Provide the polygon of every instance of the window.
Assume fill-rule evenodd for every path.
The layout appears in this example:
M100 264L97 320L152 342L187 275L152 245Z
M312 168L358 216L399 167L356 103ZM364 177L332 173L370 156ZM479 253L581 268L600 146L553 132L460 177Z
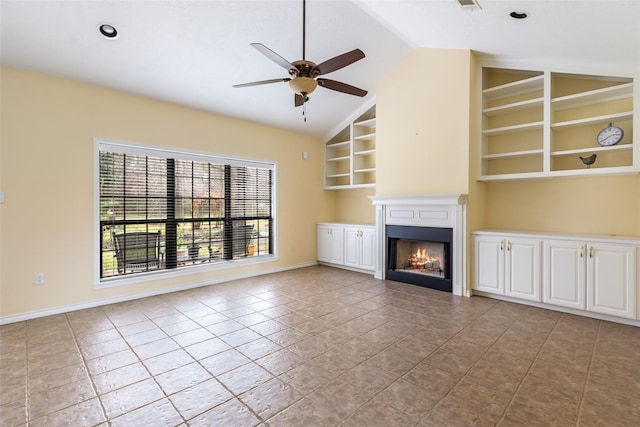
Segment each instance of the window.
M189 153L103 141L97 141L99 212L99 282L105 283L118 278L165 270L173 271L273 256L274 252L274 201L275 163L221 157L196 153Z

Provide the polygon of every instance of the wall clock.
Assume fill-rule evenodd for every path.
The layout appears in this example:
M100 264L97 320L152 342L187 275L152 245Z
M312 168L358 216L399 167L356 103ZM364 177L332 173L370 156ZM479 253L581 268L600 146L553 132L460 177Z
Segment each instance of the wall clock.
M611 122L606 128L605 128L600 131L597 136L597 142L602 146L606 147L615 145L621 141L624 135L623 131L620 127L614 126Z

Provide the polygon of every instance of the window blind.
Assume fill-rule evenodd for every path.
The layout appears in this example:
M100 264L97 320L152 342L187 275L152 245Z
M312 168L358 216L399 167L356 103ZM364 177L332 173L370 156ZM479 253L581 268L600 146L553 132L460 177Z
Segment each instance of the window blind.
M209 263L227 262L246 258L273 255L273 196L275 164L271 163L192 153L103 142L99 144L100 277L105 279L160 270L171 270Z

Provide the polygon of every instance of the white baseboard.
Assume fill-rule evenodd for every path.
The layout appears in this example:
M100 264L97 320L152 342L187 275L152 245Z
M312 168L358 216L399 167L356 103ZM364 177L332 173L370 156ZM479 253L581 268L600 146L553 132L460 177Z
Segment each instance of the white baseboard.
M222 283L231 281L302 268L317 265L317 261L301 264L248 273L217 279L195 282L173 287L149 291L133 294L68 305L17 314L9 316L4 316L0 317L0 325L8 324L53 315L91 308L153 296Z

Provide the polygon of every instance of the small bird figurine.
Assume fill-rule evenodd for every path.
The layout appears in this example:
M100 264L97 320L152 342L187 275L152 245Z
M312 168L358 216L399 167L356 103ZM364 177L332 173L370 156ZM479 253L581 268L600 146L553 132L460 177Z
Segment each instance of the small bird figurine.
M595 154L590 155L592 156L586 157L579 157L584 164L585 164L588 169L592 166L591 165L595 163L597 155Z

